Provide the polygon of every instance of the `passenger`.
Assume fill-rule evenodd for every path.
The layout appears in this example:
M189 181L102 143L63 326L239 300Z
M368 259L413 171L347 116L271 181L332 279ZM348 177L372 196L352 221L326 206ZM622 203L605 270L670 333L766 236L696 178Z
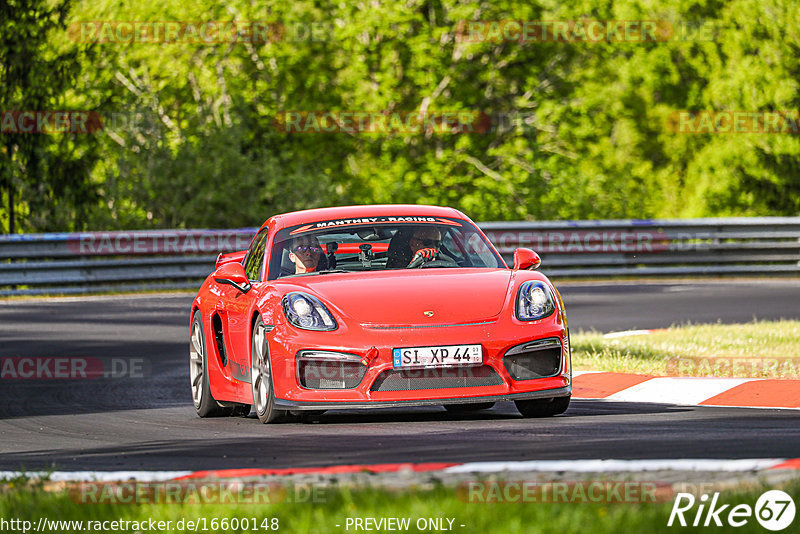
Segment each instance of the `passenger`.
M289 258L295 265L295 274L300 274L314 272L318 267L323 252L318 240L315 236L303 236L294 239L289 250Z

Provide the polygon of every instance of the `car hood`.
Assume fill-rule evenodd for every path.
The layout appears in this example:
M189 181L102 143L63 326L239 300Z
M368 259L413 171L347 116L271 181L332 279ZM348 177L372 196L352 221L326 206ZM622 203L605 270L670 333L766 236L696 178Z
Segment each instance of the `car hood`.
M455 324L481 321L496 317L502 310L506 299L512 271L504 269L423 269L409 272L401 271L362 273L337 273L292 278L292 285L316 295L329 307L362 324L385 325L411 325ZM428 317L424 312L434 312Z

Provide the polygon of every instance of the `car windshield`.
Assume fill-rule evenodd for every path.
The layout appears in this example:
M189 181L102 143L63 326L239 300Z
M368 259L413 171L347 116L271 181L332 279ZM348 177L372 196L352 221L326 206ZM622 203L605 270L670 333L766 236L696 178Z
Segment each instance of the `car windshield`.
M501 258L472 224L463 220L438 217L374 217L315 222L283 229L276 235L271 254L269 280L290 276L318 275L336 272L369 271L383 271L395 269L472 268L505 268Z

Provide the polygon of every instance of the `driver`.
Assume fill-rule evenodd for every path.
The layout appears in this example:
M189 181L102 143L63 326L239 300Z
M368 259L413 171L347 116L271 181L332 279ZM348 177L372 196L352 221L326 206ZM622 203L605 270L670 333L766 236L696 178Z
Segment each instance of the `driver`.
M289 258L295 265L295 274L299 274L312 272L317 269L322 253L322 249L319 242L315 236L301 236L293 240L289 252Z
M409 245L412 254L412 258L409 265L419 258L426 260L431 260L437 257L439 253L439 249L441 242L441 232L435 227L427 226L416 229L409 241Z

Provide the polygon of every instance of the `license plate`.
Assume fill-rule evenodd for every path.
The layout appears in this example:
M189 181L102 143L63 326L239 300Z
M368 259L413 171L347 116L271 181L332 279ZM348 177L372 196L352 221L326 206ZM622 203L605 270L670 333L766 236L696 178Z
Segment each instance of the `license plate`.
M471 345L458 345L423 347L393 348L393 368L417 368L446 367L477 364L482 364L482 351L480 343Z

